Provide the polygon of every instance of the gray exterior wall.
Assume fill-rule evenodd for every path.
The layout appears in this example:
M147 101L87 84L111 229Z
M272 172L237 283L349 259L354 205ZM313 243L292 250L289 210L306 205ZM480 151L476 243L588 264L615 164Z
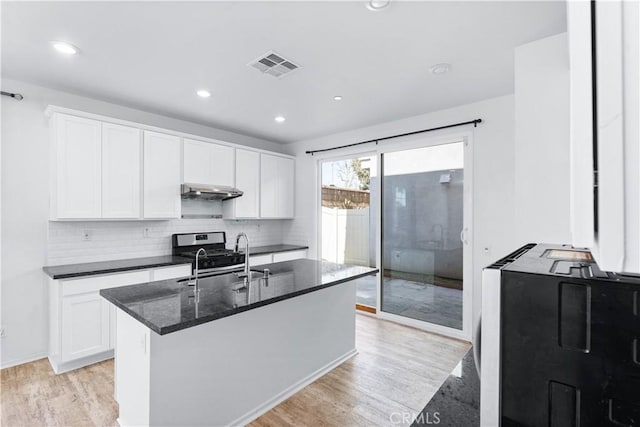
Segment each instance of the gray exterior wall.
M389 176L384 177L383 268L395 270L462 280L462 245L459 238L463 225L463 191L464 173L463 169L456 169L421 173ZM378 177L372 177L371 184L372 196L372 207L376 204L379 193ZM375 240L370 242L370 256L372 265L375 265ZM371 231L375 230L377 212L371 211ZM442 174L451 174L451 183L439 183Z

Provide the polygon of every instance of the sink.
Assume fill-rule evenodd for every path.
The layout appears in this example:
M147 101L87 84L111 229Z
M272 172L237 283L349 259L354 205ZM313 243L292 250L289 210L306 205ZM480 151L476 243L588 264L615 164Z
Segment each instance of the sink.
M250 286L250 303L267 300L277 296L289 293L295 289L294 280L294 276L292 272L282 273L276 274L270 273L268 282L266 284L262 276L263 272L259 271L260 275L254 274ZM225 286L223 290L223 298L226 303L236 307L247 305L247 296L242 279L237 279L232 282L230 286Z
M199 281L210 278L214 277L218 278L222 278L226 276L232 276L237 278L237 273L243 272L244 268L240 267L239 268L227 270L216 272L203 273L199 275ZM253 274L254 278L262 277L264 274L264 270L260 269L254 269L250 269ZM178 283L193 281L196 277L192 275L193 276L186 277L182 279L177 280ZM269 272L269 276L273 273Z

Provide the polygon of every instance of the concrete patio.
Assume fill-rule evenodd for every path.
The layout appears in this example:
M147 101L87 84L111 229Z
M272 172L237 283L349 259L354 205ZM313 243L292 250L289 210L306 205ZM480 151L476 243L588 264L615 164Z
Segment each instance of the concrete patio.
M383 290L382 310L386 312L457 329L462 329L462 290L399 279L384 277ZM376 307L376 285L377 277L369 276L356 280L356 303Z

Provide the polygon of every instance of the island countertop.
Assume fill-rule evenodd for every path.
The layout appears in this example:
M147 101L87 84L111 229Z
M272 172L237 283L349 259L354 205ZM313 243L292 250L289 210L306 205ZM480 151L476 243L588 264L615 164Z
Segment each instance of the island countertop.
M174 279L100 290L100 295L113 304L160 335L167 334L253 309L377 273L377 269L365 267L337 264L307 259L299 259L260 266L271 269L268 282L264 281L262 273L254 272L249 300L246 293L242 288L242 280L232 273L223 275L199 278L200 293L196 295L185 279Z

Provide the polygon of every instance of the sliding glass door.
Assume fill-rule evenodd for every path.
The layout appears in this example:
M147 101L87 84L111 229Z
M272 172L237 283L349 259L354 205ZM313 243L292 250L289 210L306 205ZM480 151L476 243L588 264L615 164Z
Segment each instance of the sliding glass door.
M446 144L381 153L381 189L382 276L380 308L382 312L461 331L463 330L463 269L464 191L464 142L456 142Z
M336 263L376 267L376 225L375 214L378 203L376 195L375 182L377 174L376 169L376 155L370 155L321 161L321 199L320 226L321 254L322 260ZM377 277L367 276L356 281L356 307L369 312L376 312L377 300Z

